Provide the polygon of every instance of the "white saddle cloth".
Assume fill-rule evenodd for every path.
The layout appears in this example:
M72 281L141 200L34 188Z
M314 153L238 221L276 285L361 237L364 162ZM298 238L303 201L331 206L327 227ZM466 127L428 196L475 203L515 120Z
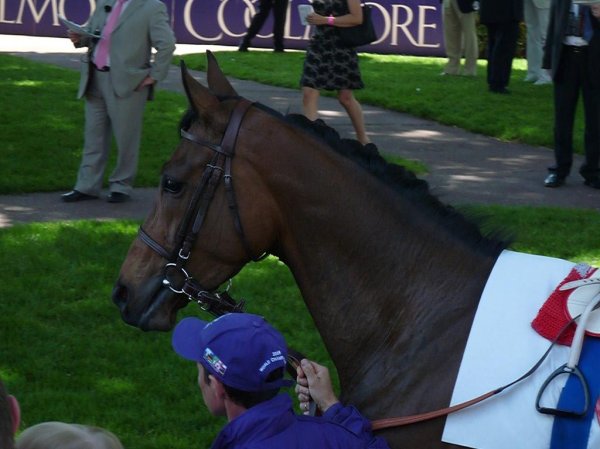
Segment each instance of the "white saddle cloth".
M452 405L466 401L512 382L529 370L540 359L551 343L535 332L530 324L547 298L569 273L575 264L564 260L509 251L504 251L496 262L483 293L469 337L452 398ZM479 449L549 449L554 417L538 413L535 407L537 394L544 381L558 368L568 361L570 348L563 346L555 346L543 364L527 379L483 402L448 416L442 439L446 442ZM559 376L556 382L552 382L547 388L542 405L552 407L556 406L567 376ZM591 425L588 449L600 449L600 425L595 418Z

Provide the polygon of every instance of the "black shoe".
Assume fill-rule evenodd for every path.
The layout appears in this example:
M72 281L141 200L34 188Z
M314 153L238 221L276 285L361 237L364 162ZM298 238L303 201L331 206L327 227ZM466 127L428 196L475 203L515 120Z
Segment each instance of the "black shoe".
M61 197L62 201L67 202L77 202L79 201L96 199L99 197L93 195L89 195L78 191L77 190L73 190L69 192L61 195Z
M490 92L500 94L510 94L510 92L507 88L503 87L497 88L499 87L490 87L489 90Z
M553 188L562 186L565 182L565 178L564 177L560 177L557 173L549 173L545 179L544 182L545 187L548 187Z
M130 196L126 194L118 192L112 192L107 196L107 201L111 203L122 203L128 201L130 198Z
M275 48L274 51L276 53L283 53L285 52L284 48Z
M594 178L590 179L586 179L584 182L585 185L595 189L600 189L600 179L598 178Z
M240 52L248 52L249 45L243 42L239 44L238 51Z

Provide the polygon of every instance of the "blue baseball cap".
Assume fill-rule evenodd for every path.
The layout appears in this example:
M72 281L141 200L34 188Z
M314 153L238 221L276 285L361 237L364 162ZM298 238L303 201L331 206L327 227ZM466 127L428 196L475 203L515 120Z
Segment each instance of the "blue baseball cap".
M274 381L267 382L268 375L276 369L285 367L287 356L287 345L282 335L261 316L245 313L229 313L209 322L192 317L181 320L173 330L172 345L175 352L184 358L199 363L225 385L242 391L257 392L292 385L292 381L281 378Z

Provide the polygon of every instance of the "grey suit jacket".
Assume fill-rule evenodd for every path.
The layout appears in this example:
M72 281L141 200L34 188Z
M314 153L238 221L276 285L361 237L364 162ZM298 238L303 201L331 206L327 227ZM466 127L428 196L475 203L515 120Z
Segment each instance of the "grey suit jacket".
M120 97L125 97L131 94L143 79L148 75L157 81L161 81L166 78L175 48L175 36L169 24L169 19L165 4L159 0L128 0L129 4L122 13L111 36L110 59L110 75L115 94ZM89 31L100 34L105 24L110 11L117 0L98 0L96 7L86 26ZM78 99L85 94L90 78L91 58L98 39L83 37L78 46L88 46L88 61L82 62ZM153 61L151 60L152 47L157 50Z

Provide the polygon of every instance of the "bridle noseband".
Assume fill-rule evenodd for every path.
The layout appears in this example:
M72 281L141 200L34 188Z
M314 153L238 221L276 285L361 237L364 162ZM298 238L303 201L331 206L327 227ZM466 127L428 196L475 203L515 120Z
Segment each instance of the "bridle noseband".
M227 292L213 293L204 288L187 273L185 267L204 221L222 175L229 208L232 214L234 225L249 258L255 261L261 260L269 254L264 254L259 257L254 256L243 229L236 200L231 169L237 139L244 116L253 104L248 99L240 98L233 111L220 144L211 143L181 128L181 137L200 146L211 149L214 153L210 161L205 167L200 181L188 205L177 233L176 244L173 251L169 251L152 237L140 226L138 234L139 239L168 262L165 266L163 284L175 293L185 295L191 301L197 302L202 308L216 316L231 312L243 312L244 301L237 302L230 297ZM178 288L172 278L178 275L183 278L183 283Z

